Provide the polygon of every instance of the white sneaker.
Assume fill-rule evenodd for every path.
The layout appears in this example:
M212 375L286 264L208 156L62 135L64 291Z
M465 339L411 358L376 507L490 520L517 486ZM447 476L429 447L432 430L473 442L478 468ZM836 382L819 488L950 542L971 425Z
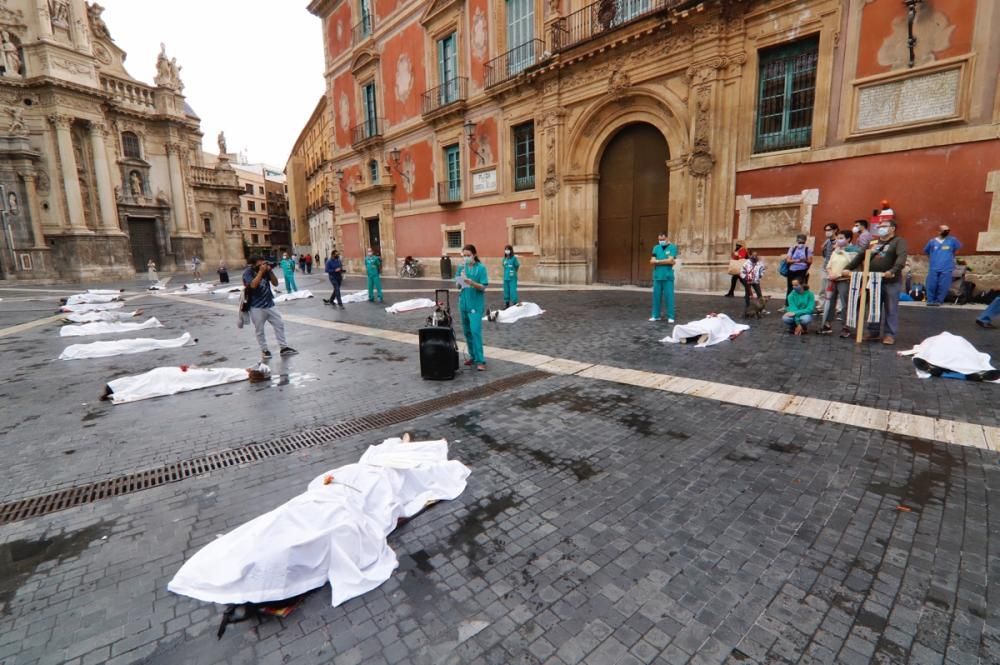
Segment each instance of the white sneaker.
M648 321L653 322L657 321L658 319L654 317L652 317L648 319Z
M671 318L667 320L667 322L672 324L675 323L675 320Z

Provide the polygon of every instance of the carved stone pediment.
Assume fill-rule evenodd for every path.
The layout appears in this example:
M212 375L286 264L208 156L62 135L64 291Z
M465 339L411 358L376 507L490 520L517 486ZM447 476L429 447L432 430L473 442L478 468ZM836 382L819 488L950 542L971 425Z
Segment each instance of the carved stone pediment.
M380 59L378 52L371 48L364 48L357 53L352 62L351 67L352 73L356 76L368 70L376 68Z
M464 4L464 0L432 0L427 6L420 19L421 24L426 25L433 23L443 16L449 16L451 12L462 8Z

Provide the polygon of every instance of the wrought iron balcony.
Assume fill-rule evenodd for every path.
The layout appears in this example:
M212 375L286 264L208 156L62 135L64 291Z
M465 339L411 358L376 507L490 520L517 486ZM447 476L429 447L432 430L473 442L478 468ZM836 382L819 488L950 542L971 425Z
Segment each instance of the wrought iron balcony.
M443 182L437 184L438 196L438 203L442 205L461 203L462 199L461 179L456 179Z
M468 79L464 77L457 77L449 80L440 85L425 92L422 97L422 114L427 115L458 102L464 102L467 98L467 87Z
M486 88L490 88L513 78L518 74L539 62L545 50L544 43L538 39L532 39L489 61L485 66L485 74Z
M379 138L383 135L384 129L384 118L372 118L352 128L352 146L356 147L370 140Z
M690 2L690 0L597 0L589 5L558 20L553 24L551 31L552 46L554 51L564 50L585 41L617 29L635 20L662 10L675 8Z
M373 34L373 18L371 14L365 13L357 24L353 26L352 33L352 43L355 47Z

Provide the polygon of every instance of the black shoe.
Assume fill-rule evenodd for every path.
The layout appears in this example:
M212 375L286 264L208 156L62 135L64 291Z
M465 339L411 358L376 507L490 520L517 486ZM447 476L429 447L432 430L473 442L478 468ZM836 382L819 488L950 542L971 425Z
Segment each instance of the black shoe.
M340 303L339 308L342 310L346 309L344 305Z
M298 353L296 350L290 347L282 347L280 350L280 355L285 356L294 355Z
M327 305L331 304L329 299L323 299L323 303L326 305Z
M734 297L734 293L730 292L723 295L725 296L722 297Z
M272 353L268 350L264 350L262 353L262 358L267 359L268 359L272 357Z
M986 322L979 319L975 320L977 326L987 329L992 329L996 327L990 322Z
M818 332L818 334L823 335L829 335L833 333L833 331L832 327L827 325L828 326L823 326Z

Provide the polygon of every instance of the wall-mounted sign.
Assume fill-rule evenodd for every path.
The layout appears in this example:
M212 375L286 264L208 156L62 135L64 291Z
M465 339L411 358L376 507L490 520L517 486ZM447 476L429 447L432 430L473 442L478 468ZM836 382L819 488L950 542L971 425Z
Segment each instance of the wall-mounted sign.
M491 170L478 172L473 174L473 194L478 194L497 191L496 168Z

